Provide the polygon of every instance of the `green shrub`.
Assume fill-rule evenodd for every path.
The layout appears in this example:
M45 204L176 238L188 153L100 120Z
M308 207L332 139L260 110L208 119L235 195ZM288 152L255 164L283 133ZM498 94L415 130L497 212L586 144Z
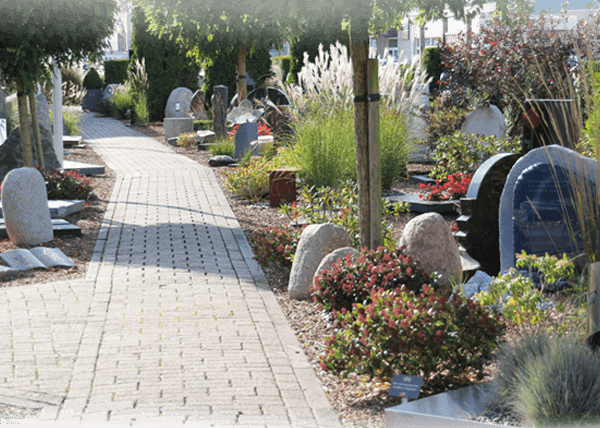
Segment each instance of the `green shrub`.
M104 73L105 81L106 85L111 84L124 84L128 78L128 73L129 59L120 59L118 60L108 60L104 61Z
M530 337L526 337L512 348L504 346L499 358L497 379L499 396L503 403L534 420L539 426L554 426L578 423L587 424L600 422L600 356L574 337L550 338L544 334Z
M303 228L277 227L273 227L269 226L251 234L249 238L254 253L254 257L262 267L273 266L282 270L289 270L292 265L294 256Z
M63 111L63 122L66 128L66 135L73 136L77 135L81 135L81 131L80 126L81 119L78 113L73 111Z
M112 108L112 113L116 115L119 119L125 119L127 114L127 110L130 110L133 106L133 100L132 96L130 92L126 90L116 90L114 93L112 98L110 98L109 102Z
M350 312L344 311L336 313L340 328L334 336L327 339L325 355L321 357L321 368L344 376L352 372L389 381L398 373L423 376L423 391L430 393L446 390L449 384L462 385L471 383L473 375L479 379L484 378L484 370L496 346L496 341L502 332L502 325L499 319L478 303L455 294L451 297L447 287L437 290L425 284L421 293L416 294L407 290L372 291L370 304L357 303Z
M225 139L209 147L209 152L211 156L225 155L233 157L235 153L235 143L229 139Z
M291 142L293 148L290 161L300 169L298 175L305 181L308 186L323 187L336 187L342 182L348 179L356 180L356 176L353 111L349 109L338 109L328 112L316 109L291 126L294 132Z
M281 70L284 81L284 82L287 81L290 70L291 72L292 59L291 55L288 55L284 56L278 56L271 58L271 60L272 64L276 64Z
M349 234L353 247L358 248L360 244L357 185L351 181L346 181L338 188L327 187L304 189L301 194L302 204L297 206L286 205L280 209L293 221L298 216L302 216L309 224L330 223L342 226ZM392 203L382 199L382 242L384 247L395 248L395 243L392 237L392 225L385 221L385 217L407 211L408 204Z
M135 115L136 121L142 123L147 123L149 119L149 113L148 106L147 97L145 93L140 93L133 99L133 107Z
M499 153L506 152L517 152L520 148L520 142L516 140L503 139L499 141L493 136L484 137L480 135L471 134L466 135L459 130L452 135L440 138L434 150L430 155L436 164L429 174L430 178L438 178L442 180L455 173L460 172L466 175L473 174L482 163L491 157Z
M407 174L407 163L409 154L411 150L411 146L409 143L406 118L401 113L392 108L382 107L380 114L380 163L381 181L383 189L389 189L396 180L403 174Z
M438 288L436 281L423 271L419 263L408 256L402 248L390 251L380 246L377 251L364 248L359 258L355 261L348 256L339 260L329 270L325 269L318 272L314 283L310 289L314 301L327 311L352 310L353 305L359 303L366 305L371 301L371 293L375 290L380 292L386 290L403 290L420 293L424 284L430 284Z
M435 94L438 92L440 76L443 71L441 60L440 51L438 47L432 47L424 49L422 58L421 60L422 66L426 71L428 76L432 78L430 85L430 93Z
M212 120L194 120L194 131L197 131L202 129L205 130L212 130L213 128L213 124Z
M226 185L227 189L238 196L251 201L257 201L263 199L268 195L269 187L269 172L278 167L282 166L282 162L280 158L269 160L263 157L253 156L245 166L241 166L226 172L225 171Z
M46 185L48 200L87 200L90 196L93 190L88 178L74 171L66 171L59 169L48 171L36 166L35 168L39 170L43 177Z
M435 147L435 145L440 138L446 136L451 135L460 130L468 112L468 110L454 106L444 107L442 100L435 100L432 104L429 115L427 118L427 123L428 141L431 147Z
M105 85L103 80L100 76L95 68L91 67L84 77L83 82L83 87L89 90L103 89Z

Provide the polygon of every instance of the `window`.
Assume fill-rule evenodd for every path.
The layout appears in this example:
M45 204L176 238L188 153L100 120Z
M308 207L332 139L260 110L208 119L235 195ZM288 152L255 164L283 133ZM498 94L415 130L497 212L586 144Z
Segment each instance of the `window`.
M398 46L398 39L389 39L389 48L397 48Z

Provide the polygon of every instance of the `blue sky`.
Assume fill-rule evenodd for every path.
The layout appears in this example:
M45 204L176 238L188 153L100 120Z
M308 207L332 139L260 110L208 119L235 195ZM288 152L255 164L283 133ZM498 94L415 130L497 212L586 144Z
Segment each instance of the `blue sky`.
M561 0L537 0L535 7L535 12L540 12L542 8L548 9L551 8L553 13L558 13L561 9L561 4L565 1ZM587 9L587 4L592 3L592 0L569 0L568 10L577 9Z

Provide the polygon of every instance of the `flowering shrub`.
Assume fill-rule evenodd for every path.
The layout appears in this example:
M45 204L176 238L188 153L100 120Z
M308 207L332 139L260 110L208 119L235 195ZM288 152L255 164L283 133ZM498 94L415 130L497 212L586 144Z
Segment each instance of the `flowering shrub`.
M310 289L314 301L329 311L351 310L354 304L367 302L371 295L372 290L408 290L414 292L420 292L425 284L431 283L437 286L436 282L420 268L418 263L404 253L404 249L388 250L380 246L377 251L364 248L360 257L355 262L348 256L334 264L331 269L318 272L315 283Z
M394 374L400 373L424 376L423 389L429 392L436 392L446 389L449 384L470 384L468 376L474 374L481 380L484 375L484 368L496 346L496 340L502 332L502 324L498 317L473 300L463 298L457 294L451 295L446 287L437 290L424 284L421 292L416 293L405 289L380 292L372 290L370 304L356 304L351 312L343 311L336 314L342 329L326 340L327 348L325 353L320 359L321 368L342 375L354 372L390 381Z
M423 194L419 194L419 198L429 201L434 201L457 200L466 195L472 176L470 175L466 176L463 174L458 172L448 176L448 180L445 184L440 184L440 180L436 179L436 185L426 184L421 183L420 187L425 189L427 193Z
M281 228L269 226L253 233L250 237L250 241L255 255L254 257L263 268L272 265L282 269L290 269L292 265L293 259L300 236L304 228Z
M190 132L188 133L180 134L177 138L177 145L181 147L191 147L197 143L198 141L198 137L196 133L194 132Z
M268 125L264 124L260 121L258 124L258 135L260 136L264 136L271 135L271 130ZM230 138L234 138L236 134L240 124L236 124L233 129L227 133L228 137Z
M499 153L515 153L520 150L520 142L515 139L511 140L505 139L498 140L493 136L484 137L480 135L471 134L467 135L460 131L458 131L451 135L440 138L435 145L435 149L429 155L435 163L434 167L430 172L429 177L444 179L449 175L458 172L465 174L473 174L482 163L491 157Z
M48 200L56 199L71 200L71 199L80 200L87 200L90 196L93 190L89 180L85 175L72 171L67 171L58 169L47 171L39 167L36 167L43 176L46 186Z

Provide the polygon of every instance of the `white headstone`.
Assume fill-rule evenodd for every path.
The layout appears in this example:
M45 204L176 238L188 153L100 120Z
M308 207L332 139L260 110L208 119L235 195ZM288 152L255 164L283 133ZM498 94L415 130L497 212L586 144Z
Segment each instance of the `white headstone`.
M461 128L462 132L465 134L480 134L486 136L494 136L497 138L503 138L507 127L502 112L495 105L491 105L488 107L482 105L468 115L467 116Z
M6 119L2 118L0 118L0 144L2 144L7 138L7 123Z
M48 205L46 187L43 177L39 171L33 168L17 168L10 171L6 176L2 185L1 196L6 229L10 239L15 245L35 245L53 240L53 230Z

